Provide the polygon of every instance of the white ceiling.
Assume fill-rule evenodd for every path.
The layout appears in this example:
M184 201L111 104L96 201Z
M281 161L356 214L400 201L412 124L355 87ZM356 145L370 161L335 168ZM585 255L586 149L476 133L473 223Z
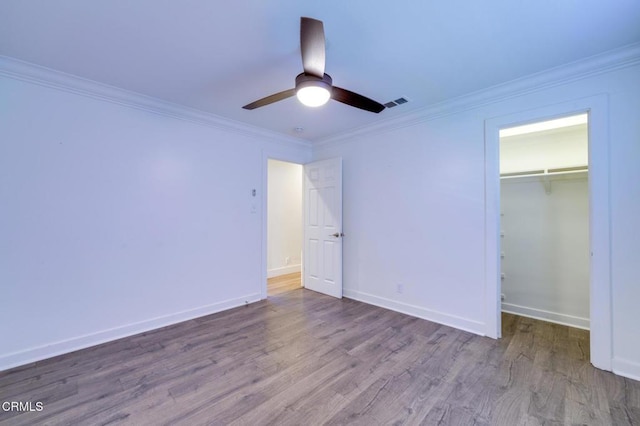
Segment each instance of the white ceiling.
M474 91L640 41L640 0L518 0L380 1L244 0L228 1L198 0L169 1L147 0L1 0L0 5L0 54L179 104L252 125L314 141L373 124ZM359 93L383 103L404 96L412 102L375 114L349 107L334 101L317 109L306 108L293 98L249 112L240 107L257 99L294 86L294 78L302 69L299 53L299 17L308 16L324 21L327 44L327 71L336 85ZM305 131L296 135L295 127L302 127Z

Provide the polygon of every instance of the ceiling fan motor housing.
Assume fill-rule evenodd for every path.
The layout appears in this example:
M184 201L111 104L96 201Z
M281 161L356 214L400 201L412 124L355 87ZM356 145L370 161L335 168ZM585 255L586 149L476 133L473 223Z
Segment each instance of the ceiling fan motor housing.
M313 86L318 87L324 87L330 94L332 87L332 79L329 75L325 73L322 78L316 77L318 76L302 73L296 77L295 82L295 86L296 92L305 87Z

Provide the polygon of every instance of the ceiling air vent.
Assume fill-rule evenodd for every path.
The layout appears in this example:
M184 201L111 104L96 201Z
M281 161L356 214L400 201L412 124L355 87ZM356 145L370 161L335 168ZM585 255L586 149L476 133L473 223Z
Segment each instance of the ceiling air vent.
M407 103L408 101L409 100L404 97L401 97L397 99L386 103L383 105L388 108L392 108L399 105Z

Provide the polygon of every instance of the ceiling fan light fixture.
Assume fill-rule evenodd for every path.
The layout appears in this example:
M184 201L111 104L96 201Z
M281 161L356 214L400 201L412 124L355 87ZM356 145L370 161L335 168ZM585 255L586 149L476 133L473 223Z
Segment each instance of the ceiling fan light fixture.
M298 89L296 94L299 101L306 106L312 107L316 107L321 106L328 102L330 97L330 93L325 87L310 85Z
M321 78L302 73L296 77L296 95L299 101L303 104L310 107L316 107L326 104L331 97L331 88L332 81L331 77L326 74Z

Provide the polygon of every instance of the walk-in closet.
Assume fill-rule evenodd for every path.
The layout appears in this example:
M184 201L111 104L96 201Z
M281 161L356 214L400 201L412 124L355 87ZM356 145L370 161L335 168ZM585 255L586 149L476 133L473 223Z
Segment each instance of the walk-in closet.
M575 116L501 130L500 136L501 211L500 222L502 311L582 328L589 329L589 225L588 134L587 113Z

